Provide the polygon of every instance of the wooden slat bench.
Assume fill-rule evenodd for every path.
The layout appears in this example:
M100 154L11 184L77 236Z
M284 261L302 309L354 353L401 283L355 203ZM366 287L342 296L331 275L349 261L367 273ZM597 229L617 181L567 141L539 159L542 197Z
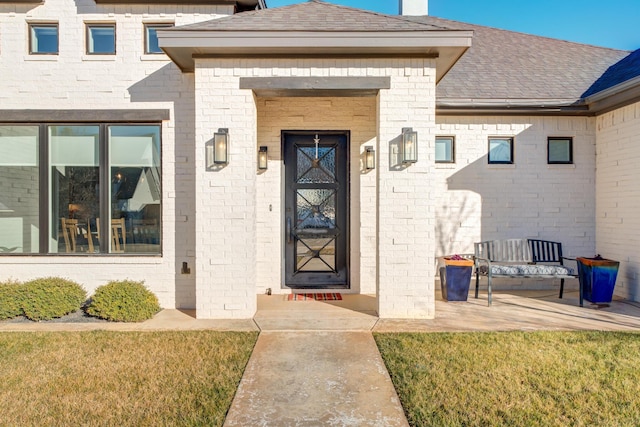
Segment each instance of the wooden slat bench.
M560 279L560 286L559 297L563 298L564 280L570 278L578 278L575 270L564 265L564 260L576 260L572 258L562 256L562 243L535 239L508 239L506 240L494 240L475 243L474 263L476 278L475 298L478 298L480 276L486 276L488 284L488 306L492 303L492 277L529 278L541 278Z

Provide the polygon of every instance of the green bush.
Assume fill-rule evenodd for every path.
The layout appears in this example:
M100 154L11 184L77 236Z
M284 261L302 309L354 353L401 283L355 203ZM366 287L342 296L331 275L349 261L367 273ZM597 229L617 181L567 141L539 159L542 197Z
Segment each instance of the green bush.
M24 286L18 282L12 281L9 281L0 283L0 320L8 319L23 315L22 302Z
M105 285L98 287L89 304L86 309L87 314L112 321L127 322L140 322L152 318L160 309L157 297L144 286L142 282L128 281L112 281Z
M24 315L28 318L36 321L57 318L80 309L87 297L86 291L78 283L65 279L54 277L46 277L33 280L28 282L23 285L22 308Z

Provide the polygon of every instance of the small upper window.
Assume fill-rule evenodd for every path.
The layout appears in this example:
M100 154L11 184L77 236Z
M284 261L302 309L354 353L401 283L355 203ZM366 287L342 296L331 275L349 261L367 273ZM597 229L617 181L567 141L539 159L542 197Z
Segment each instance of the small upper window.
M115 54L116 52L115 30L116 30L115 24L87 24L87 54Z
M573 145L573 138L569 137L548 137L548 164L573 164L573 159L572 147Z
M30 54L58 54L59 39L58 34L58 24L30 24Z
M145 32L145 54L160 54L164 53L159 46L157 34L157 30L165 28L172 27L172 24L145 24L144 28Z
M514 162L513 138L491 137L489 140L489 147L488 162L491 164L513 164Z
M455 141L454 137L436 136L435 145L435 163L455 163L455 154L454 149L455 145Z

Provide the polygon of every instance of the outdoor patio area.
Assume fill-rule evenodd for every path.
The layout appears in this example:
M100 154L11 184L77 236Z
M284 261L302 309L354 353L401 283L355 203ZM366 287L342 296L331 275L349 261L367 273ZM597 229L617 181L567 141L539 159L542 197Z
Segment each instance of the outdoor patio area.
M640 303L628 301L615 296L610 305L593 305L585 300L584 307L579 307L579 295L577 291L565 292L564 299L559 299L556 290L539 291L494 291L492 307L488 307L486 292L476 300L471 292L467 302L447 302L442 300L440 293L436 293L436 318L431 320L377 319L375 295L343 295L343 301L288 301L281 295L258 295L258 311L254 319L260 330L372 330L378 332L414 331L419 332L459 332L482 331L535 330L640 330Z

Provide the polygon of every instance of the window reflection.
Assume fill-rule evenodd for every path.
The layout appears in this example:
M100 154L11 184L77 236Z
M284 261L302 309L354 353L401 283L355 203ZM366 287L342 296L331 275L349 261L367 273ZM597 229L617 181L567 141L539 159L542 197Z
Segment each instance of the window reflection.
M98 239L99 209L99 126L49 126L50 175L49 179L51 187L50 199L51 225L52 234L51 238L50 251L71 253L84 252L96 252L100 245L93 239Z
M38 167L38 140L39 128L35 126L0 126L0 254L15 253L37 253L39 249L39 190Z
M110 191L112 226L111 251L130 253L160 253L160 195L160 128L156 126L109 126L109 154L111 185ZM116 225L116 220L121 222Z

